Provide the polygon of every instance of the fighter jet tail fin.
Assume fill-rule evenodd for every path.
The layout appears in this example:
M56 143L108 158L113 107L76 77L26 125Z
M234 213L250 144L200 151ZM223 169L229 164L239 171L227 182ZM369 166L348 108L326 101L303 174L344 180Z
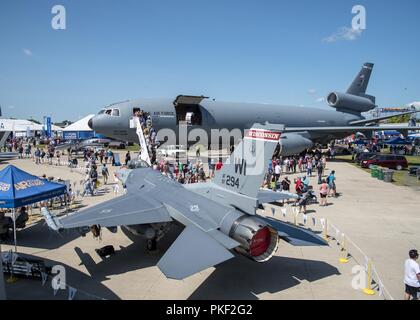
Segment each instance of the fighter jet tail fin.
M270 124L268 125L255 125L250 129L245 131L243 140L239 143L230 157L223 165L222 169L217 172L214 181L216 185L233 193L238 193L251 198L258 198L258 194L266 172L267 172L268 163L272 158L275 150L279 143L280 137L285 126L274 126Z
M374 65L373 63L365 63L362 67L362 68L348 89L346 93L359 96L363 96L367 93L366 92L372 72Z

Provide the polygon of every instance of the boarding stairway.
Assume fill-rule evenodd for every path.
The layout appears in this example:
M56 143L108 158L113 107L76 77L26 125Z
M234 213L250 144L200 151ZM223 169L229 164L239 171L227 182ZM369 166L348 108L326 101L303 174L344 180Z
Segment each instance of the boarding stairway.
M135 128L139 139L140 150L139 153L139 159L140 159L151 165L151 162L149 152L149 146L145 138L144 133L144 129L140 121L139 117L134 116L130 121L130 126L131 128Z

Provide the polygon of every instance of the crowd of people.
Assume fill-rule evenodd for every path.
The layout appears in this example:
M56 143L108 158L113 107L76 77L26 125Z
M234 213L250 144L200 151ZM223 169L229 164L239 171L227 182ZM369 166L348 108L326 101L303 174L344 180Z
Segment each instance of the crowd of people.
M310 178L315 174L319 186L320 206L327 206L327 196L333 197L337 196L335 171L331 171L329 175L325 178L325 174L327 163L327 156L318 149L290 157L283 157L275 156L268 164L267 173L264 180L263 187L275 191L291 192L292 183L288 175L295 174L299 175L294 179L293 184L294 191L299 197L296 203L299 207L299 211L306 214L306 206L312 200L316 201L316 196L314 191L314 187L310 185ZM331 153L327 154L331 157Z
M414 155L415 151L416 148L414 146L410 145L390 145L390 152L391 154L406 155Z
M179 160L172 164L168 161L164 159L159 160L161 161L153 163L153 169L160 171L163 175L167 176L172 179L177 181L182 184L189 184L194 183L205 182L214 178L216 172L222 168L223 164L221 160L216 163L213 159L209 159L208 164L208 171L206 172L204 164L199 158L194 164L192 160L187 160L184 162Z

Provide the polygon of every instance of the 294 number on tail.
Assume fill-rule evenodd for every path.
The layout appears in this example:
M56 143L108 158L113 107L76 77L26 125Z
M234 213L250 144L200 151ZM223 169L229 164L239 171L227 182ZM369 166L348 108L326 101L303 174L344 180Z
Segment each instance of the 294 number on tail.
M239 189L240 183L240 179L233 176L227 175L225 181L226 186L235 187Z

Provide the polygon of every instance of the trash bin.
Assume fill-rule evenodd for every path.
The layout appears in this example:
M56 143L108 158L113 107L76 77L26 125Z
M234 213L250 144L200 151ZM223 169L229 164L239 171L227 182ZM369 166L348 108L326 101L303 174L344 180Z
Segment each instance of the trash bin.
M393 176L394 170L386 169L383 171L384 177L384 182L388 182L388 183L393 181Z
M378 168L378 174L377 178L380 180L384 180L384 168Z
M371 169L371 177L376 178L378 177L378 166L374 165L372 165L370 169Z

